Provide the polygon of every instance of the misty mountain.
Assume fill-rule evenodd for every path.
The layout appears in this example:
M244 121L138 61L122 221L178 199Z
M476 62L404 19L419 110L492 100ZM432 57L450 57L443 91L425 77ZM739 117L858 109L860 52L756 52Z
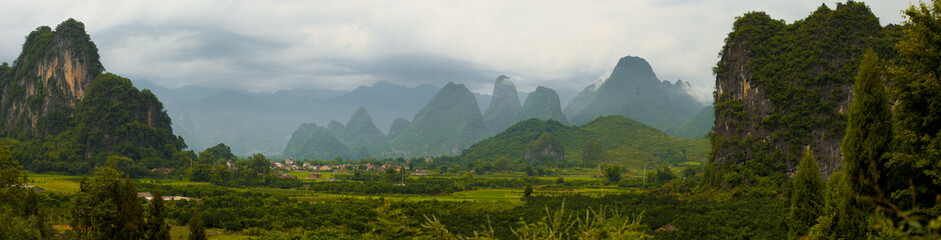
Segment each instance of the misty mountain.
M281 156L302 159L332 159L337 156L348 158L350 157L350 149L343 145L326 127L319 127L314 123L306 123L299 126L293 133L288 143Z
M514 84L508 77L501 75L496 79L490 104L483 115L484 121L487 126L491 131L498 132L503 131L513 123L521 108L518 92Z
M411 123L411 122L403 118L396 118L393 122L388 131L386 136L388 139L392 139L396 137L397 136L408 127Z
M558 94L554 90L545 87L539 86L535 91L529 94L521 110L515 119L518 122L533 118L544 120L556 120L563 124L568 124L567 118L562 112L561 106Z
M474 94L462 84L447 83L415 116L411 124L389 143L382 157L401 156L407 157L424 156L455 155L460 153L463 149L480 140L489 136L490 132L485 126Z
M348 92L328 90L293 90L270 93L249 93L200 87L186 87L174 89L163 88L141 80L145 88L153 88L152 92L162 99L169 99L165 105L169 116L173 119L174 133L184 137L190 149L198 151L220 143L225 143L231 147L234 154L241 155L260 153L271 155L280 154L287 144L293 131L302 123L308 122L323 123L336 136L340 135L336 125L328 122L349 118L356 110L362 107L370 110L369 114L378 129L389 129L394 119L414 116L422 106L432 98L439 88L431 85L421 85L414 87L407 87L384 82L379 82L371 86L363 86Z
M633 56L628 56L620 59L609 78L602 82L585 88L569 105L566 112L572 113L569 117L573 124L583 124L602 116L611 115L621 115L641 122L660 129L678 126L687 120L683 117L693 115L701 106L692 110L683 104L678 109L672 102L667 89L683 97L682 88L684 84L679 81L677 83L681 89L673 90L673 83L666 87L656 76L648 62L642 58ZM679 102L684 101L677 97Z
M345 126L345 127L337 137L340 141L342 143L351 149L358 151L365 149L368 155L375 153L385 145L387 141L385 134L375 126L371 117L365 108L361 107L353 114Z

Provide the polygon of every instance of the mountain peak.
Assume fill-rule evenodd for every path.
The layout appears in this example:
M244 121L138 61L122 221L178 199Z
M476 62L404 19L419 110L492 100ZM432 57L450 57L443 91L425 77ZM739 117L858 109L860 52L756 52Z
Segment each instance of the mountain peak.
M528 95L524 104L516 119L517 121L521 121L533 118L545 120L555 120L564 124L568 124L567 118L562 112L561 106L558 94L553 89L541 86L538 86L535 91L534 91Z
M510 126L513 122L514 118L519 112L521 108L517 89L512 81L507 77L501 74L496 80L494 86L491 102L486 112L483 116L485 123L490 130L495 132L499 132Z
M657 78L650 64L643 58L635 56L625 56L619 60L612 73L609 78L612 80L632 80L657 79Z

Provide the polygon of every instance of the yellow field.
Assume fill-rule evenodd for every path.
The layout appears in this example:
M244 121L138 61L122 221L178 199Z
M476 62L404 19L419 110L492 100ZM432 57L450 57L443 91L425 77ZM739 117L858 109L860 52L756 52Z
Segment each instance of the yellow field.
M37 186L48 191L64 193L75 193L79 191L79 183L82 177L76 176L57 175L45 174L28 174L28 180L29 184Z

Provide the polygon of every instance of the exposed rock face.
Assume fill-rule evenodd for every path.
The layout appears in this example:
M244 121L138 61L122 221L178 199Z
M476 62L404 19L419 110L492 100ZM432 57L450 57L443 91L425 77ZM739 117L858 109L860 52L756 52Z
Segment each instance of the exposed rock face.
M562 144L549 132L544 132L538 139L528 144L525 151L523 159L530 162L533 165L543 163L555 163L564 162L564 149Z
M511 125L514 121L516 116L519 112L521 107L517 90L514 84L508 77L501 75L496 80L491 101L489 106L483 117L485 123L490 130L494 132L501 132Z
M574 113L569 118L575 124L583 124L602 116L611 115L621 115L641 122L660 129L678 126L685 121L673 107L666 92L647 61L639 57L629 56L621 58L609 78L596 88L589 86L574 99L569 111Z
M372 153L376 153L378 149L379 149L385 145L387 140L385 136L374 124L370 116L364 107L361 107L353 114L340 135L337 138L345 145L351 149L365 149L369 152L361 155L367 155L366 157Z
M408 157L445 155L456 155L472 144L488 136L489 132L484 124L474 95L462 84L449 83L442 88L428 104L416 114L411 124L394 139L390 143L384 152L383 157L403 156Z
M536 90L528 95L524 105L518 116L516 117L517 122L533 118L545 120L555 120L567 125L568 123L566 116L562 112L558 94L554 90L545 87L539 86Z
M789 175L793 174L805 148L812 149L822 174L825 179L842 166L840 147L846 126L844 113L851 102L853 80L859 64L859 58L867 47L891 49L892 39L882 40L884 33L876 18L863 3L838 4L836 11L822 6L807 18L790 25L759 12L748 13L737 20L722 50L716 73L715 123L713 144L714 158L709 161L720 169L727 164L742 165L751 161L762 161L767 164L780 164Z
M23 46L23 50L11 68L0 66L0 117L3 131L17 135L53 134L63 130L61 123L74 116L75 109L84 96L93 79L104 70L100 62L96 46L85 32L84 24L73 19L69 19L56 27L55 31L46 26L39 27L28 36Z
M695 99L693 90L690 84L681 80L677 80L674 84L668 81L664 81L660 84L666 93L672 107L677 115L684 119L689 119L699 112L703 107L702 103Z
M411 122L403 118L396 118L392 123L389 130L387 134L387 139L392 139L396 137L397 136L408 127L411 123Z

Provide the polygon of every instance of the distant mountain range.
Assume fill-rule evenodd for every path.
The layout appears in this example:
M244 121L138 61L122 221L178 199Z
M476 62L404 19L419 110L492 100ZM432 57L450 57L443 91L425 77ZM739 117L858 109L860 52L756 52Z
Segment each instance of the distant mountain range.
M382 156L400 156L456 154L475 141L495 135L515 123L532 118L557 121L563 124L582 124L604 115L619 115L631 118L661 130L678 128L702 109L702 104L694 99L689 83L679 80L674 83L657 79L649 64L641 58L629 56L620 60L609 78L587 87L564 107L556 90L540 86L531 93L519 92L511 78L501 75L495 81L492 95L456 90L464 87L460 84L449 84L450 90L429 85L407 87L386 82L378 82L371 86L363 86L350 91L318 90L294 90L269 93L249 93L200 87L163 88L146 81L138 81L138 85L150 89L163 100L172 119L174 132L183 137L191 149L198 150L221 143L229 144L235 154L246 155L258 152L276 156L284 151L302 123L318 123L349 150L346 156L353 157L363 154L373 157ZM419 133L427 129L434 129L454 134L461 133L469 136L449 136L465 139L450 143L444 143L453 139L442 139L441 146L434 147L406 139L426 136ZM438 121L432 116L448 116L457 113L465 117ZM346 132L352 122L340 123L343 119L356 120L358 129ZM464 121L475 121L479 115L483 124L479 127ZM458 106L445 104L437 101L455 101L465 103ZM472 129L450 129L440 123L454 127L473 126ZM695 132L701 130L691 129L683 132Z

